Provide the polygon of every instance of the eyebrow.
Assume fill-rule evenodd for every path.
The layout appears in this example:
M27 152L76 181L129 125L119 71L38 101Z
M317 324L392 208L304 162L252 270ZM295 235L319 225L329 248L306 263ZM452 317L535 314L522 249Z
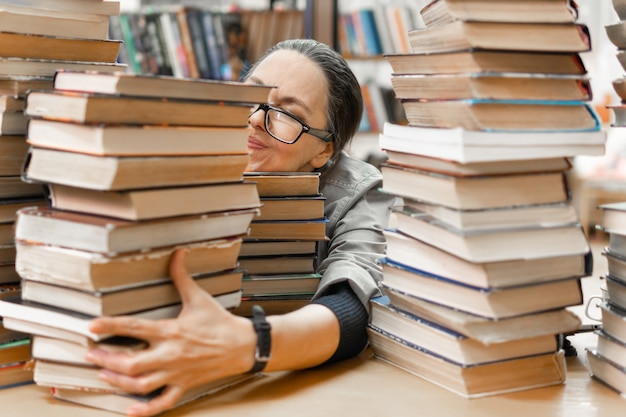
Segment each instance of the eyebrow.
M282 97L279 99L281 103L291 104L295 104L299 106L308 113L311 113L311 110L305 102L296 97L290 96ZM262 80L254 76L249 76L249 80L256 84L265 85ZM273 103L268 103L271 104Z

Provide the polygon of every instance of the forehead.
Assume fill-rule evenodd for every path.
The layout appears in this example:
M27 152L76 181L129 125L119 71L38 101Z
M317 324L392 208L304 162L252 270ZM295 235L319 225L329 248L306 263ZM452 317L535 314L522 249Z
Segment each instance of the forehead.
M301 101L313 111L316 105L321 107L322 112L325 106L328 85L321 68L312 60L296 51L290 50L278 50L267 57L257 66L251 76L255 81L278 87L271 91L269 101L274 104L280 105L286 102L291 102L293 98Z

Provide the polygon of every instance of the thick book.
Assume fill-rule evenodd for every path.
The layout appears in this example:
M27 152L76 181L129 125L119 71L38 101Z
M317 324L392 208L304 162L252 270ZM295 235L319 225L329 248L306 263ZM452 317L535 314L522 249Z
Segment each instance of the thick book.
M502 288L549 281L570 277L579 277L591 274L592 261L591 253L526 259L522 258L504 261L488 262L472 262L456 256L445 250L428 244L416 238L410 237L396 230L389 229L384 231L387 244L387 251L386 256L393 261L437 276L448 277L475 287L488 288Z
M487 50L472 48L444 52L401 54L389 54L384 57L389 62L393 74L452 74L472 72L479 72L488 73L493 72L558 74L583 75L588 73L579 53L509 51L511 50Z
M526 100L573 100L584 101L591 100L592 94L589 78L585 76L545 74L541 73L502 73L491 72L485 73L439 74L428 75L392 74L391 83L397 99L451 100L462 99Z
M577 21L578 15L577 5L571 0L518 1L500 0L433 0L419 11L425 26L434 26L452 22L456 20L479 21L507 22L541 22L560 23Z
M615 253L611 248L607 247L600 253L605 257L606 261L606 265L608 270L608 274L614 278L621 281L626 282L626 258L624 255Z
M325 197L320 196L266 197L261 197L260 202L262 206L260 209L260 215L254 221L273 220L298 220L319 219L324 217L324 211Z
M169 156L247 154L247 142L248 130L240 128L215 127L165 126L105 125L101 124L89 125L39 119L30 119L28 126L27 142L32 146L97 155L120 156Z
M466 231L475 231L489 229L531 227L539 225L545 226L569 224L578 221L578 216L574 206L570 202L524 205L512 207L503 207L483 209L471 209L463 210L451 208L445 206L404 198L404 210L424 213L441 222L454 228Z
M0 176L17 176L21 175L21 169L28 150L28 145L24 135L0 135Z
M31 359L31 337L27 337L21 339L0 343L0 366L18 362L25 362Z
M247 275L265 275L288 274L304 274L313 273L316 260L316 256L312 254L310 255L289 255L263 256L251 257L247 256L239 258L239 266L244 270Z
M626 234L626 202L616 202L612 203L602 204L597 207L600 211L600 218L596 227L612 235L618 235L613 239L616 241ZM610 242L610 246L614 242Z
M385 123L383 132L379 137L379 144L382 149L444 159L461 163L470 163L496 161L539 159L558 157L568 157L580 155L605 155L606 132L599 130L587 132L555 131L532 132L472 131L458 127L448 128L432 128Z
M146 395L135 395L123 393L97 392L83 389L79 386L61 387L54 385L51 389L52 396L57 399L98 409L101 409L126 415L126 410L133 404L139 402L147 402L156 396L161 391ZM210 383L197 386L186 391L180 399L170 408L175 408L205 396L217 393L222 390L244 383L256 377L255 374L247 373L221 379Z
M102 349L110 352L131 353L134 351L146 348L148 346L147 342L129 337L115 336L102 341L96 342L90 339L86 339L85 343L76 343L75 341L51 337L38 334L33 334L31 343L32 349L32 359L79 365L93 365L85 359L85 357L89 349Z
M242 297L275 296L282 296L298 294L303 294L309 296L317 291L321 278L321 274L312 273L287 273L264 275L259 275L247 274L243 276L242 283Z
M566 132L587 131L593 131L599 129L599 120L589 103L578 101L525 100L466 99L448 100L430 100L402 99L401 103L410 125L437 128L453 128L460 127L467 130L480 131L502 131L506 132L525 131L529 132L558 130Z
M39 59L65 60L95 62L116 62L119 51L122 44L122 40L98 39L87 39L49 36L1 31L0 36L0 56Z
M10 176L0 176L0 199L12 199L23 198L44 197L45 193L44 187L42 184L30 183L23 181L21 177L12 175Z
M585 24L570 23L537 23L464 21L457 20L443 25L410 30L408 36L411 48L414 53L439 52L470 48L478 48L494 50L535 51L558 52L585 52L591 50L591 45L588 28Z
M431 352L426 351L416 346L370 326L368 330L369 340L376 358L424 379L463 397L475 398L565 383L566 377L566 365L563 351L472 366L464 366L444 359Z
M180 296L175 286L170 280L102 291L87 291L35 281L22 280L22 288L21 295L24 300L66 309L93 316L101 316L124 315L180 303ZM231 293L240 293L243 270L231 270L195 276L194 280L202 290L216 296Z
M47 209L26 208L19 211L15 226L15 239L19 241L28 241L108 254L117 254L170 246L186 243L205 241L232 236L240 236L246 233L257 210L239 210L218 213L186 216L137 222L84 214Z
M248 155L241 154L229 155L189 155L167 156L101 156L34 147L26 155L23 167L23 176L25 181L52 183L94 190L118 190L200 184L233 182L242 180L244 171L249 159ZM31 186L36 184L25 184Z
M56 72L62 68L69 70L80 71L96 71L105 73L123 71L127 68L126 64L114 62L93 62L62 60L42 59L9 57L0 57L0 76L30 76L53 77Z
M308 196L315 196L319 195L320 172L246 172L244 175L244 180L256 183L260 197Z
M552 352L558 350L556 336L550 334L536 336L529 338L486 344L431 322L407 312L396 308L382 299L373 299L370 303L372 311L369 325L382 330L394 336L458 364L468 366Z
M32 206L44 207L48 206L47 200L43 197L8 198L0 199L0 223L14 222L16 218L16 213L19 209ZM2 256L0 254L0 264L4 263L3 262Z
M108 15L116 15L120 13L120 1L113 0L97 1L71 0L4 0L3 3L18 6L26 6L41 9L46 9L73 12L77 10L86 13Z
M29 360L24 362L13 363L4 366L0 366L0 389L4 389L33 383L33 371L31 362Z
M607 386L621 395L626 394L626 367L625 367L614 362L602 355L595 348L586 348L586 355L591 377Z
M581 329L581 319L574 313L565 308L560 308L543 312L529 314L501 319L494 319L479 316L446 306L411 296L399 291L389 290L385 292L391 305L396 308L407 312L476 340L484 344L488 344L527 338L543 335L569 334Z
M611 253L626 258L626 234L622 234L614 232L609 232L609 240L607 248ZM600 226L596 225L596 229Z
M395 195L429 203L461 210L473 210L520 206L535 204L561 203L569 201L569 189L563 172L508 174L468 177L461 177L414 169L407 167L385 163L380 166L383 177L383 191Z
M585 254L590 251L586 236L581 225L577 222L566 224L498 229L488 229L468 232L461 229L456 229L439 221L426 214L392 208L396 221L396 227L400 232L446 251L471 262L493 262L520 259L530 259L556 256L579 255Z
M30 91L26 97L25 114L30 117L81 123L106 124L104 123L146 125L174 125L197 126L237 127L246 127L251 105L243 103L205 100L174 99L154 97L121 96L102 94L74 92L59 90L51 91Z
M620 340L601 329L595 332L597 339L596 352L601 356L622 367L626 368L626 342Z
M625 310L614 304L610 301L600 304L600 309L602 320L602 331L617 340L623 343L626 343L626 310Z
M14 254L15 267L20 276L26 280L37 281L90 291L100 291L124 286L169 280L169 262L171 255L177 248L185 249L185 265L187 272L192 276L236 268L242 241L242 237L232 237L163 248L157 250L141 251L113 256L63 247L39 244L35 242L17 242Z
M55 209L94 214L135 221L205 213L221 212L231 210L259 208L261 204L254 184L241 182L231 183L169 187L116 191L109 191L93 190L56 184L48 184L51 207Z
M244 102L245 103L264 103L268 101L268 95L272 87L263 85L232 81L220 81L216 80L184 78L162 75L119 73L110 74L101 72L77 71L58 71L54 79L54 89L63 90L128 96L159 97L186 99Z
M275 220L259 221L253 220L250 225L248 238L253 239L286 240L326 240L326 225L329 221L325 218L320 219L302 220Z
M436 276L392 261L388 259L383 259L383 288L389 291L395 291L484 317L495 319L500 319L579 305L583 302L580 279L572 278L505 288L487 288L473 287L450 278Z
M609 301L611 305L618 307L619 309L626 310L626 281L608 274L605 274L604 278Z
M386 164L396 166L411 168L422 171L426 171L448 175L462 177L480 176L504 174L520 174L524 173L557 172L568 171L571 167L571 163L567 157L545 158L476 162L471 162L463 163L452 160L431 157L412 153L403 152L387 149L384 152L387 157Z
M6 75L4 76L0 76L0 94L15 96L25 104L23 100L28 91L35 89L52 89L52 79L47 76L33 76L29 75L23 76L18 76ZM9 100L4 100L5 106L9 103ZM22 108L15 110L23 110L23 105Z
M281 255L312 255L316 253L317 242L314 240L271 240L253 239L245 238L241 246L240 255L242 257L272 256Z

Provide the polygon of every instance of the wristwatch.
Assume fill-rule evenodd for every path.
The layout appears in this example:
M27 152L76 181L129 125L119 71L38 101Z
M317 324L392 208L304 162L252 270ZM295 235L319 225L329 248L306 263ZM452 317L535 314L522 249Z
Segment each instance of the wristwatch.
M254 329L257 334L257 344L255 354L255 362L253 367L250 372L256 373L262 371L265 367L271 356L271 324L266 320L265 313L262 307L258 305L254 305L252 308L252 318L251 318Z

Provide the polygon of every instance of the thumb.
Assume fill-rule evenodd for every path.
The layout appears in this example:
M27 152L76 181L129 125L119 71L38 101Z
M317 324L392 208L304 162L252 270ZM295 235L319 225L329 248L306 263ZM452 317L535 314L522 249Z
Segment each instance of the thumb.
M201 293L198 286L187 271L185 264L186 250L182 248L180 248L174 251L170 259L169 270L171 278L179 293L183 306L192 302L194 294L198 294Z

